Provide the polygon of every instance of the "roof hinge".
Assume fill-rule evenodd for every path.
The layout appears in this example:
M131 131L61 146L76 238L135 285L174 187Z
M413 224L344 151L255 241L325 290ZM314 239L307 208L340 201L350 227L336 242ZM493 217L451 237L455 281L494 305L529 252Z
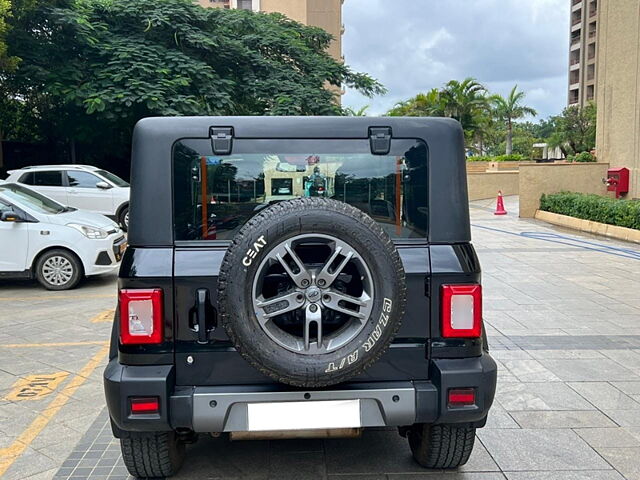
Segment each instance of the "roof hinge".
M213 153L217 155L231 155L234 132L232 127L210 127L210 134L212 145Z
M389 127L369 127L369 134L371 153L374 155L388 155L390 151L392 134L392 129Z

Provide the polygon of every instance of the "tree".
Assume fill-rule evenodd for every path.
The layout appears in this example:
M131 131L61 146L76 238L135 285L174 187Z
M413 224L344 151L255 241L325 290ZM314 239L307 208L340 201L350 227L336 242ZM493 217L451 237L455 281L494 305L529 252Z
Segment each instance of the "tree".
M578 154L584 152L588 152L595 148L596 132L596 125L597 109L595 103L591 103L583 107L577 106L572 106L565 108L561 115L551 118L555 125L555 129L548 142L551 147L559 147L566 156Z
M350 107L347 107L343 110L345 111L345 115L350 116L359 117L363 117L367 116L367 111L370 107L370 105L366 105L356 110Z
M521 104L526 96L524 91L518 91L518 87L516 84L513 88L507 98L497 95L492 96L492 101L494 108L494 113L497 118L504 122L506 129L506 154L509 155L513 153L513 127L514 121L529 115L533 116L537 115L535 109Z
M440 93L441 100L444 110L446 116L456 119L461 123L465 132L474 133L478 128L483 118L488 111L487 89L473 78L467 78L461 82L454 80L447 83Z
M57 136L66 135L71 145L78 141L88 145L102 141L123 151L134 123L142 117L156 115L328 115L345 113L337 101L335 90L324 87L345 85L369 96L385 92L384 88L366 74L358 73L333 58L325 51L333 38L320 28L305 26L278 14L265 14L242 10L205 9L188 0L88 0L82 1L60 0L20 0L37 4L34 8L16 17L8 38L10 51L21 58L20 66L6 77L13 96L35 106L34 115L40 116Z
M387 114L389 116L446 116L440 95L440 92L436 87L425 94L420 93L414 97L396 104Z
M451 80L441 89L433 89L425 94L420 94L408 100L399 103L386 114L390 116L437 116L454 118L461 123L469 148L482 150L483 129L487 127L490 121L488 117L489 111L489 106L486 88L473 78L467 78L463 81Z

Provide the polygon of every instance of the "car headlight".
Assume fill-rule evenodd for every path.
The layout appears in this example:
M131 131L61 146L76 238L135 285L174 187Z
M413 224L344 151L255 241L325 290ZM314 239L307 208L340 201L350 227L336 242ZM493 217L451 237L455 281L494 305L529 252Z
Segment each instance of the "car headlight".
M108 237L108 232L99 228L94 227L85 225L71 223L66 225L77 230L88 238L93 239L104 239Z

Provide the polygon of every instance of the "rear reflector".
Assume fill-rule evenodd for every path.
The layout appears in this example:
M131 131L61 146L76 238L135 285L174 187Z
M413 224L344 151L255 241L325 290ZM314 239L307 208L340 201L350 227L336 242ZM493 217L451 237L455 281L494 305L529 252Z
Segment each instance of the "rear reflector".
M158 289L131 289L129 290L120 290L119 294L120 312L120 339L122 344L158 344L162 342L162 319L163 315L162 306L162 290Z
M130 398L131 410L131 414L148 414L159 413L159 401L158 397L143 397L139 398Z
M482 326L482 291L480 285L443 285L441 292L442 338L477 338L481 336Z
M472 388L465 388L461 389L453 389L449 390L448 397L448 403L449 407L459 407L475 405L475 390Z

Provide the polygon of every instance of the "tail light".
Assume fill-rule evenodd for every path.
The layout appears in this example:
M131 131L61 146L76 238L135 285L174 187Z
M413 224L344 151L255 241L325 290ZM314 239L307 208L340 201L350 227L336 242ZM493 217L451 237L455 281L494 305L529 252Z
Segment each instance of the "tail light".
M441 292L441 310L442 322L441 329L443 338L477 338L481 336L482 328L482 291L480 285L443 285Z
M471 388L462 388L458 389L453 389L449 390L448 395L448 404L449 408L463 407L475 405L475 389Z
M120 315L120 339L122 344L159 344L163 341L162 322L163 315L162 306L162 289L127 289L119 291Z
M159 397L134 397L130 399L130 406L132 414L153 414L158 413L160 408L159 403Z

